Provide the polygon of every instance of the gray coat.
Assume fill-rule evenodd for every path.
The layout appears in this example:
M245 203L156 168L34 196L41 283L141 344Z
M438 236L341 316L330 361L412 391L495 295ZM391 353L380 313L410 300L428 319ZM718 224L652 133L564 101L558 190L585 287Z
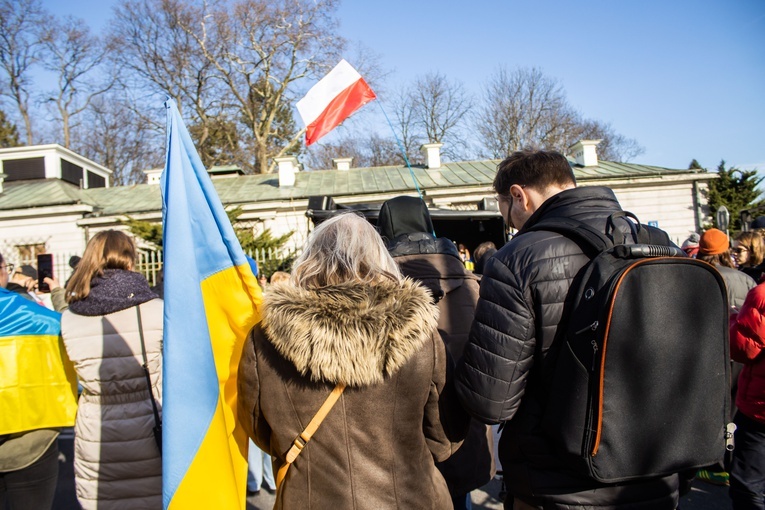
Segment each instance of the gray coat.
M748 292L757 285L753 278L741 271L721 265L715 265L716 269L720 272L725 282L726 286L729 306L734 307L738 309L742 306Z
M84 509L135 509L162 508L162 474L161 457L153 436L154 417L144 371L136 306L106 315L92 316L78 315L67 309L62 316L62 335L68 356L73 363L83 390L79 402L75 426L75 453L74 464L77 498ZM159 298L140 304L144 336L154 395L161 412L163 303Z

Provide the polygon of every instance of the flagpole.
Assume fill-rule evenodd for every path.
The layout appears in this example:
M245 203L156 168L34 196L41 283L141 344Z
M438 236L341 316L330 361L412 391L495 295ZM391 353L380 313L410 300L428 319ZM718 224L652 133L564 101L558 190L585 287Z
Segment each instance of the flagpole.
M418 185L417 180L414 174L409 161L405 150L402 143L399 139L393 126L389 118L382 105L382 101L378 100L378 104L386 119L402 154L413 181L416 189L421 200L423 197L422 193Z

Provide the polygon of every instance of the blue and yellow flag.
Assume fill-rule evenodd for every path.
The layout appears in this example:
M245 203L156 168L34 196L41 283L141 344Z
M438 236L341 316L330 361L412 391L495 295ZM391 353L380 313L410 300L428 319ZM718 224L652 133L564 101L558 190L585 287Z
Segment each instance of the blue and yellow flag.
M61 315L23 297L17 293L0 288L0 435L15 433L44 428L54 428L72 426L75 419L77 404L77 388L75 371L67 356L60 336L61 326Z
M169 99L165 104L167 111L167 148L165 168L161 178L161 191L163 202L164 295L163 394L163 499L164 509L244 509L246 503L247 437L237 418L236 376L245 336L260 319L261 290L174 102Z

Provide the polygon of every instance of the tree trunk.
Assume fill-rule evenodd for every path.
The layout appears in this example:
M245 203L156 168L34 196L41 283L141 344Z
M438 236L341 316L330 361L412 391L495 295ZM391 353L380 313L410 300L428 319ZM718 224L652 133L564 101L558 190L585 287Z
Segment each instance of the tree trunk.
M256 169L259 174L265 174L269 172L269 163L265 143L256 142L255 152L256 164Z

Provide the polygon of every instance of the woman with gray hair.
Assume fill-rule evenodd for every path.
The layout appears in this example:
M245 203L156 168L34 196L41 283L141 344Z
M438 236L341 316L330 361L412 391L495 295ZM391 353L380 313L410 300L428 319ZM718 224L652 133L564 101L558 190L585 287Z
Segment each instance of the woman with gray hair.
M317 227L294 266L290 285L275 285L264 294L263 320L249 335L239 369L239 416L256 445L273 456L278 485L275 508L337 509L342 508L451 508L451 499L446 485L434 463L446 459L459 444L453 437L464 434L465 421L458 409L447 409L453 400L444 397L446 353L436 329L438 310L427 290L403 276L375 230L364 218L351 213L335 216ZM446 427L447 414L460 422Z

